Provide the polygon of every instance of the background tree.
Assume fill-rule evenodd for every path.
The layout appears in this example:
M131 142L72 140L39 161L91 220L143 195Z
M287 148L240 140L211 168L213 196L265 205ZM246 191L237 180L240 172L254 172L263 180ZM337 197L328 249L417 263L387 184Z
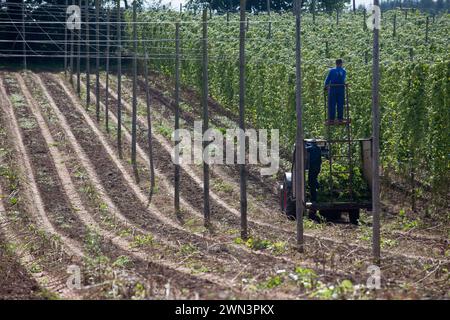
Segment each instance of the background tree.
M222 13L228 11L238 11L240 0L189 0L187 3L187 7L191 9L198 9L205 4L210 5L213 10ZM316 6L318 10L328 11L329 12L344 8L346 4L350 3L350 0L316 0ZM272 11L287 11L292 10L294 0L270 0L270 6ZM257 13L267 11L267 0L247 0L247 10ZM302 7L306 8L310 6L313 0L302 0Z

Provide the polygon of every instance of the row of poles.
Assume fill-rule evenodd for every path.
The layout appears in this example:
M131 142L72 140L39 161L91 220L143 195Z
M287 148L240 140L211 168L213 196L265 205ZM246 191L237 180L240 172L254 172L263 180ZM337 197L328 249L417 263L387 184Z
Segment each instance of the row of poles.
M373 145L373 161L372 165L373 183L372 187L373 217L373 255L375 262L380 263L380 191L379 168L379 125L380 121L379 104L379 29L373 28L373 81L372 85ZM301 37L301 0L295 0L296 42L295 58L296 62L296 111L297 117L296 146L302 146L304 139L303 126ZM239 93L239 126L241 134L240 140L245 142L245 106L246 84L245 80L246 50L245 42L246 36L246 0L240 0ZM304 166L304 148L296 147L296 174L295 181L299 182L299 187L295 188L297 232L297 244L299 252L304 252L304 241L303 218L305 213ZM201 98L203 125L203 134L208 130L209 122L208 99L209 95L208 80L208 10L204 8L202 18L202 81ZM136 2L133 2L133 61L132 65L133 77L131 160L136 179L139 182L136 157L137 97L137 42L136 19ZM123 158L122 147L122 113L121 82L122 70L121 41L121 15L120 0L117 0L117 43L119 49L117 53L117 145L120 157ZM178 21L175 25L175 88L174 92L175 108L175 130L179 129L180 121L180 24ZM241 237L246 240L249 236L247 212L247 169L246 164L239 164L240 180ZM144 45L145 56L144 65L147 111L148 136L151 173L151 185L150 200L154 187L154 172L152 151L150 101L148 74L148 54ZM203 165L203 204L204 224L208 229L211 225L210 204L210 167L204 160ZM176 214L180 214L180 165L174 164L174 181L175 187L174 206ZM90 106L90 80L89 45L86 51L86 107ZM96 110L97 120L100 120L99 77L99 54L96 55ZM106 88L105 123L108 131L108 103L109 49L107 45L106 66ZM80 44L78 41L77 72L77 81L76 88L80 96ZM99 20L99 0L96 0L96 20ZM86 21L89 21L89 14L88 1L86 1ZM97 46L99 39L99 27L97 22L96 31ZM71 54L70 69L73 74L73 54ZM86 38L89 42L89 27L86 27ZM109 40L109 13L108 13L107 36ZM74 52L74 42L71 40L71 52ZM374 5L379 7L379 0L374 0ZM203 148L207 148L208 142L203 141ZM71 39L75 36L72 32Z

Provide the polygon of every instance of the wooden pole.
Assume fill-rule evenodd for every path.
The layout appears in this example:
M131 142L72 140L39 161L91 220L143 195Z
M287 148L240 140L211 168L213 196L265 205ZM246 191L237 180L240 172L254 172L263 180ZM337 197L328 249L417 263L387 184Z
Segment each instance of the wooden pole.
M313 23L315 26L316 20L316 0L312 0L312 9Z
M426 29L425 42L428 43L429 39L429 16L427 16L426 19Z
M296 0L297 5L295 14L296 18L296 103L297 125L296 139L295 176L296 217L297 223L297 244L299 252L303 252L304 250L303 220L304 212L304 185L305 187L304 178L304 146L302 114L303 113L302 106L302 84L301 61L301 15L300 0Z
M269 20L268 29L269 27L269 32L268 37L269 39L272 38L272 22L270 21L271 19L271 0L267 0L267 8Z
M118 120L117 129L117 142L119 157L121 159L123 158L122 147L122 136L121 132L122 130L122 116L121 93L121 71L122 73L121 66L122 62L121 60L122 56L121 47L121 25L120 0L117 0L117 40L118 46L117 51L118 49L117 71L118 75L117 76L117 116Z
M108 7L107 14L107 24L106 29L107 27L106 36L106 73L105 88L106 86L105 95L105 124L106 130L109 134L109 81L109 77L110 59L109 54L110 56L110 10Z
M101 53L100 44L99 16L100 4L100 0L95 0L95 4L96 24L96 77L96 86L95 90L96 96L96 116L97 122L100 122L100 80L99 76L100 60L100 51Z
M148 78L148 55L146 47L146 44L144 44L144 52L145 58L144 62L145 64L144 68L146 99L147 126L148 127L147 136L149 152L150 178L150 183L149 202L150 204L155 188L155 174L153 154L152 128L151 112L150 105L149 81Z
M175 107L175 141L178 142L179 137L178 132L179 128L179 124L180 110L179 111L180 103L180 97L179 93L180 83L180 23L176 22L175 39L176 50L175 55L175 89L174 93ZM174 189L175 195L174 202L175 212L177 216L180 214L180 167L178 161L180 160L176 158L176 162L174 168ZM178 158L179 150L179 144L177 144L175 148L175 154Z
M356 10L356 0L353 0L353 11L355 14Z
M23 56L23 65L25 72L27 69L27 61L26 54L27 56L26 41L26 37L25 18L25 0L22 0L22 36L23 44L22 42Z
M203 82L202 89L202 97L203 119L203 135L208 129L209 125L208 102L208 96L209 92L208 83L208 42L207 38L208 34L207 17L207 8L204 8L203 13L203 30L202 49L203 53L202 62L202 78ZM205 227L210 228L210 206L209 191L210 187L209 176L209 164L205 161L203 161L204 189L204 221ZM207 142L203 140L203 151L207 146Z
M397 16L398 15L394 14L393 27L393 37L397 36L396 35L397 21Z
M67 69L68 65L67 52L67 43L68 39L67 30L68 30L67 25L68 24L64 23L64 75L66 79L67 77ZM67 9L68 5L68 0L65 0L65 10Z
M241 239L248 239L247 203L247 176L245 160L246 141L245 130L245 97L246 93L245 72L246 61L245 56L245 50L246 30L245 26L246 16L246 0L240 0L240 40L239 63L239 115L240 141L241 145L238 147L243 157L244 163L239 165L240 173L240 201L241 223Z
M78 32L78 36L77 53L77 93L78 97L81 97L81 85L80 72L80 68L81 48L81 41L82 31L81 26ZM79 0L78 5L79 3L80 12L80 16L81 14L81 12L82 0Z
M380 126L379 94L380 71L379 42L379 29L376 25L373 30L373 74L372 97L373 131L373 144L372 148L373 152L372 167L373 180L372 185L372 203L373 225L373 254L374 262L378 264L380 263L381 256L380 237L380 187L379 164ZM379 0L374 0L374 6L379 6Z
M363 13L363 30L366 31L367 29L367 22L366 24L367 18L367 10L368 9L364 8Z
M133 42L133 77L132 100L132 127L131 156L131 160L134 174L136 182L139 183L139 176L138 172L136 155L137 147L137 53L137 30L136 26L137 16L137 4L135 0L133 2L133 14L132 18L133 26L132 24Z
M86 109L88 109L90 104L90 42L90 29L89 20L90 22L89 13L89 1L85 0L86 28L86 81Z
M70 64L69 62L70 68L70 83L73 89L74 85L73 79L74 69L74 63L73 59L74 53L74 29L71 29L70 34ZM71 1L72 5L76 4L75 3L74 0Z

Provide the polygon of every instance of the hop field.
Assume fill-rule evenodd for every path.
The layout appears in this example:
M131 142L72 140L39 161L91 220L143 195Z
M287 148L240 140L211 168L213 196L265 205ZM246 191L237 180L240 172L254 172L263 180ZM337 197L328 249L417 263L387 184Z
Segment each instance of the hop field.
M450 17L447 13L433 17L417 12L406 17L400 10L393 10L383 13L381 29L381 146L383 167L388 171L405 177L413 174L419 182L438 191L449 182L449 165L448 146L450 142L450 114L449 110L450 74L449 47ZM350 110L354 137L371 137L371 72L372 32L367 28L363 13L340 13L338 22L336 15L317 14L314 22L312 14L303 14L302 19L302 95L304 106L305 137L325 137L323 122L325 116L323 84L328 68L332 67L336 58L343 58L348 72ZM281 143L290 153L295 137L295 19L291 13L268 15L250 15L247 25L248 31L246 42L246 118L254 127L280 129ZM173 12L146 12L138 16L138 20L149 22L140 26L139 38L152 40L145 43L150 54L150 66L170 76L174 74L174 22L181 21L182 79L185 84L201 88L201 17L186 13L181 15ZM238 114L239 72L239 15L231 15L228 23L225 16L214 16L208 20L209 72L210 94L233 113Z

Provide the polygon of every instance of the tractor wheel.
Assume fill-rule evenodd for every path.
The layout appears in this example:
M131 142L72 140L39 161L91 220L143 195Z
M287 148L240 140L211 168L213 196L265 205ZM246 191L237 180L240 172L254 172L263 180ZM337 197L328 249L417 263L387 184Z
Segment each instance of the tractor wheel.
M357 225L359 224L360 212L358 209L354 209L356 210L351 210L349 213L349 217L350 223L355 224L353 225Z
M280 187L280 208L283 213L287 215L289 219L295 219L295 201L292 200L291 188L289 186L287 181L285 180L283 184Z

